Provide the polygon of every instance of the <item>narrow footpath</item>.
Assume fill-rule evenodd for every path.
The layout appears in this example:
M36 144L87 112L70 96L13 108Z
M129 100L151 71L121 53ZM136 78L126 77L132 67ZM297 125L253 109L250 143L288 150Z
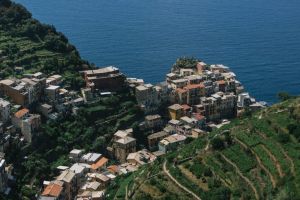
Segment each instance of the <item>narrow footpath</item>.
M194 193L188 189L184 186L179 183L169 172L166 167L166 161L164 161L163 166L163 170L166 175L178 186L186 192L192 195L195 199L200 200L202 199L199 197Z
M250 186L253 191L255 195L255 198L258 200L260 199L259 195L255 187L251 181L245 176L243 174L237 166L237 165L230 160L224 155L222 153L220 154L223 159L228 163L234 167L238 175Z

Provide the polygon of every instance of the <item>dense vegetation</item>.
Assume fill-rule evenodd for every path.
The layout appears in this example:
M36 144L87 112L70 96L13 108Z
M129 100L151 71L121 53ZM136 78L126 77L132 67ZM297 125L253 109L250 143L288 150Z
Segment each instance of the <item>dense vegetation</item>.
M162 170L162 163L167 159L167 167L169 171L180 183L203 199L300 199L300 162L299 158L300 140L299 134L300 126L300 99L292 97L283 102L253 114L240 119L233 120L231 124L225 126L218 130L214 131L207 136L197 139L176 152L169 154L153 165L144 168L131 176L126 183L118 180L122 188L116 186L113 189L118 191L118 196L112 196L120 199L124 198L125 193L123 189L127 183L128 195L133 199L168 199L168 195L178 199L191 199L186 192L183 191L170 180ZM145 176L138 176L142 173ZM211 148L206 149L207 145Z
M173 66L173 70L177 70L183 68L196 68L197 64L199 61L199 60L193 57L180 57L182 58L178 58Z
M40 71L44 72L47 74L57 73L63 75L67 83L74 88L79 88L83 83L79 75L79 71L89 67L89 64L81 59L79 54L75 47L69 43L67 38L61 33L57 32L54 26L42 24L38 21L32 18L31 13L27 11L24 7L9 0L1 0L0 3L0 76L3 78L10 76L17 76L20 72L16 70L16 67L23 68L23 73L28 73Z

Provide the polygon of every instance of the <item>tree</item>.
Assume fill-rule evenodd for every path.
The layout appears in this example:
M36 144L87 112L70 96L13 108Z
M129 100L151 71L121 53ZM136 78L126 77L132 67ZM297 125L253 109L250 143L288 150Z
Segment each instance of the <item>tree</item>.
M290 136L289 135L284 133L280 133L278 136L278 140L279 142L284 144L289 142L290 140Z
M173 66L174 69L187 68L196 68L198 61L196 58L192 57L182 57L178 59L177 59L175 64Z
M225 145L224 147L224 143L222 139L217 137L217 138L212 139L211 143L214 150L220 150L224 149Z
M288 125L287 128L288 129L290 134L294 134L292 133L297 129L297 125L296 125L292 123Z

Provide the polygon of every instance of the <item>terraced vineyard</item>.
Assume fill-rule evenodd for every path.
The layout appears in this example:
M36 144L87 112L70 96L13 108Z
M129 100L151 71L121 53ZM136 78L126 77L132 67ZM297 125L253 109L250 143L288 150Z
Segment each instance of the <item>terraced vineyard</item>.
M65 60L64 55L59 53L54 52L46 49L43 41L34 41L27 37L14 37L10 35L3 31L0 31L0 49L4 51L6 49L11 47L15 48L18 52L14 56L10 56L9 53L3 55L2 60L2 65L15 66L20 66L25 68L26 72L33 72L43 70L43 66L47 59L54 59ZM8 57L5 56L8 54Z
M79 87L82 82L79 78L79 71L90 67L88 63L80 58L79 54L75 47L69 43L67 38L61 33L57 32L53 26L42 24L31 17L31 13L27 11L24 7L9 0L1 0L0 3L0 78L5 78L11 76L19 76L25 73L31 73L39 71L45 72L46 74L58 73L65 76L66 80L70 85Z
M182 185L202 199L300 199L300 161L299 157L300 143L299 144L300 137L298 131L300 128L300 98L278 104L254 114L250 117L235 120L229 125L211 133L206 137L197 139L176 152L170 154L161 159L160 165L154 165L161 167L163 160L167 159L167 168L172 176ZM140 187L135 189L131 188L132 194L129 198L136 199L140 199L141 195L145 199L164 199L164 195L158 191L165 191L180 199L188 198L188 196L179 196L178 192L179 188L165 187L175 183L162 172L157 170L159 175L152 177L152 181L141 183ZM224 142L224 148L205 148L209 140L213 140L217 138ZM137 183L136 179L131 179L132 183ZM142 188L152 188L147 190Z

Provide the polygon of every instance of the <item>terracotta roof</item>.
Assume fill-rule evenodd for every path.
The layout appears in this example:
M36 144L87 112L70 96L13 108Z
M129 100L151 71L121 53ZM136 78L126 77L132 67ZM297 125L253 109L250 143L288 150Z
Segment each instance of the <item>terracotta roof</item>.
M198 113L193 113L193 118L195 118L197 120L201 120L205 118L206 117Z
M184 110L188 110L192 107L188 106L190 105L185 104L181 105L182 106Z
M181 88L177 88L176 91L178 93L183 93L188 92L186 90Z
M202 84L189 84L191 85L187 85L185 88L189 89L187 90L199 88L203 88L206 87Z
M106 168L108 169L108 170L113 173L117 173L119 170L118 166L116 165L112 165Z
M23 109L22 109L15 113L15 117L17 118L21 118L28 113L29 113L29 110L25 108Z
M104 157L101 158L101 159L94 164L91 165L91 169L94 169L95 170L102 167L104 164L108 162L108 159Z
M52 183L48 185L44 190L42 194L44 196L59 197L59 196L61 193L63 189L63 187L57 184L53 183Z
M227 83L223 80L219 80L221 81L217 81L219 85L223 85Z

